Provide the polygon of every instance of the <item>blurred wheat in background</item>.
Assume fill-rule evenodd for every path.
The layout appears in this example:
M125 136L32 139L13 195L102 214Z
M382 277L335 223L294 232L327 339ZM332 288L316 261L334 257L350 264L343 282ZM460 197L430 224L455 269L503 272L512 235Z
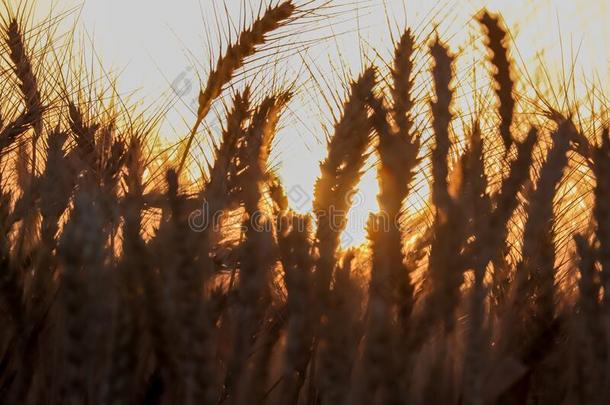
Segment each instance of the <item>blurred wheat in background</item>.
M35 3L3 1L0 16L0 404L14 404L598 404L610 404L610 141L605 81L597 77L583 83L576 77L576 63L562 67L560 81L540 62L544 85L524 68L502 16L484 8L470 18L471 35L456 49L431 16L428 26L401 26L382 53L358 43L360 66L333 65L345 78L337 87L305 52L323 37L309 36L321 22L342 14L346 4L312 0L281 0L254 5L252 18L228 18L228 40L205 61L193 119L173 145L164 141L164 123L173 108L172 101L151 107L119 91L116 79L97 63L97 55L79 41L75 29L60 29L73 14L53 13L38 21ZM314 187L285 188L272 157L281 129L317 118L300 112L313 91L322 96L310 100L331 120L320 126L325 144ZM367 215L365 244L354 243L349 214L368 185L362 178L374 173L377 209ZM285 59L300 59L301 71L280 70ZM302 212L303 200L311 200L311 212Z

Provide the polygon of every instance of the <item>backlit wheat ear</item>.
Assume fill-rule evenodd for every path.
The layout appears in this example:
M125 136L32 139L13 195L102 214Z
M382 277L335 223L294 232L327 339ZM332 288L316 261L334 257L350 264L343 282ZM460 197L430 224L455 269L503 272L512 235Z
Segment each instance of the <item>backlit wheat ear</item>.
M56 239L60 229L61 217L68 207L76 180L74 174L69 168L64 145L67 139L67 134L56 129L48 135L47 142L45 169L39 179L41 224L40 235L42 245L36 260L36 269L32 284L31 297L33 311L38 314L43 313L53 290L54 285L53 278L56 268L56 260L53 253L57 243Z
M378 151L380 159L378 174L380 192L378 199L382 215L378 220L382 222L374 224L378 229L369 231L371 240L377 247L373 252L373 274L376 267L381 273L381 279L394 285L404 277L410 277L406 273L406 269L399 265L404 259L402 252L402 235L399 227L403 203L408 195L410 184L414 175L414 169L418 162L417 156L418 148L398 133L394 133L388 122L388 113L381 100L373 98L371 102L373 110L373 125L379 138ZM388 266L394 267L383 269ZM377 261L375 257L382 261ZM379 266L375 265L376 261Z
M507 153L514 141L511 132L511 127L514 117L515 101L513 93L514 82L511 75L511 62L509 58L509 52L506 44L507 40L507 34L505 29L501 25L499 16L490 14L486 10L479 18L479 22L484 26L487 32L487 44L490 54L490 60L496 70L494 73L495 89L499 102L498 110L501 119L500 128L500 133L504 143Z
M526 212L527 218L524 228L521 259L516 267L514 279L511 286L511 293L503 320L502 349L534 370L525 377L526 381L532 378L532 374L538 369L545 350L558 332L555 308L556 291L555 286L555 272L556 248L554 238L554 228L555 220L553 200L568 161L568 153L575 128L570 121L564 121L553 134L553 143L540 170L535 189L529 198ZM517 396L512 399L519 401L523 393L515 386L513 391L508 391L507 396Z
M392 85L391 89L393 105L391 113L396 124L396 131L389 123L390 111L386 110L382 100L372 99L371 104L374 110L373 124L379 136L379 143L378 150L381 161L379 178L381 191L379 198L384 211L392 218L398 218L402 204L407 196L411 182L415 174L414 170L419 162L418 157L421 136L413 131L413 110L414 102L413 98L414 74L413 70L414 38L410 30L406 30L396 48L394 58L394 65L392 69Z
M519 205L518 195L525 183L529 178L534 157L533 152L538 136L537 129L531 129L527 137L523 142L517 143L517 157L511 162L508 175L502 183L501 187L497 194L493 196L495 207L490 219L490 241L481 240L482 248L493 263L494 267L494 274L492 286L492 294L495 306L501 306L508 291L510 280L509 270L505 265L505 258L507 247L507 238L510 227L510 220Z
M429 314L435 320L442 319L446 332L450 332L454 326L454 310L459 302L460 288L463 281L462 259L460 251L464 234L465 218L458 208L457 204L449 193L448 184L448 158L451 144L449 133L450 126L453 115L451 108L454 92L451 84L453 77L453 58L446 47L437 39L432 45L430 50L434 63L432 71L436 99L431 105L434 133L436 144L432 152L432 199L436 208L435 225L435 236L432 241L429 262L429 275L433 288L430 299Z
M368 102L372 95L372 90L375 84L375 72L374 68L368 68L358 80L352 83L350 95L343 108L343 115L335 126L333 135L329 140L327 157L320 165L321 175L316 182L314 190L314 211L317 218L316 242L319 253L319 258L316 265L316 287L319 293L325 296L330 284L335 263L335 255L339 245L340 236L346 225L346 214L350 207L349 196L354 192L361 177L365 159L365 154L370 142L372 128L368 111Z
M535 307L542 319L550 320L553 316L555 253L553 223L554 225L553 200L557 189L568 161L568 153L573 132L573 125L568 121L560 125L559 129L553 134L553 143L545 161L541 168L535 190L528 202L527 213L527 220L524 228L522 261L517 270L516 281L517 287L527 287L519 299L525 299L527 295L527 290L536 297Z
M489 225L491 212L491 199L487 192L488 180L485 171L485 157L480 125L478 121L473 124L470 135L468 147L462 161L462 181L460 203L469 220L467 232L467 237L475 237L480 240L475 243L476 249L465 259L471 261L471 267L474 273L474 280L470 293L468 309L470 315L464 364L464 390L465 402L469 404L482 404L484 360L487 354L485 350L488 346L483 329L485 322L485 302L487 294L484 282L487 265L490 259L486 255L483 249L484 244L489 242L491 235L491 230Z
M436 100L431 103L431 107L436 145L432 152L432 176L433 180L432 199L436 207L440 212L441 217L448 215L448 210L452 203L448 185L448 158L451 145L449 131L453 115L451 108L454 92L451 86L454 58L449 53L448 49L437 39L429 49L435 63L432 72L434 83L434 92Z
M254 342L253 337L264 318L271 296L269 281L271 277L271 270L276 260L276 256L270 219L262 216L261 199L271 145L277 130L277 126L282 112L290 98L290 93L281 93L265 98L253 114L249 127L238 155L241 162L239 183L246 216L244 224L246 238L243 248L243 253L248 259L243 262L240 270L238 314L234 340L235 348L225 377L224 390L225 394L235 390L241 395L250 392L251 388L245 374L249 360L248 353ZM239 400L245 400L242 395Z
M461 171L460 187L458 197L465 213L467 213L469 221L469 227L468 231L469 235L481 235L487 224L485 223L491 211L491 200L487 192L488 184L488 180L485 170L485 154L483 148L483 141L479 121L474 121L472 128L468 129L468 145L466 150L460 161Z
M328 142L328 156L320 165L321 174L315 184L313 205L317 223L315 238L315 247L317 251L313 281L315 293L313 322L316 331L323 314L329 310L328 306L336 298L341 300L341 296L331 297L339 293L338 287L331 295L330 286L336 264L336 256L340 242L340 237L346 225L346 215L351 206L349 197L355 190L360 179L372 133L372 127L369 115L368 106L375 83L375 70L369 67L360 78L351 84L349 96L343 107L343 115L335 125L334 133ZM332 348L327 359L336 372L341 372L342 387L323 387L341 392L336 394L343 398L347 395L348 387L345 374L345 359L340 360L340 365L332 363ZM336 325L327 325L322 321L321 329L340 339L341 332L337 330ZM334 394L329 397L323 396L323 403L333 403ZM327 375L335 379L332 369ZM344 275L349 279L348 269ZM343 284L340 288L347 287Z
M15 74L19 81L19 87L23 95L28 110L33 113L42 114L42 105L41 98L36 77L35 77L31 61L25 46L23 35L17 20L13 19L8 25L6 34L7 34L6 42L10 52L9 56L12 63ZM41 128L43 118L39 115L35 127L39 131Z
M37 139L42 135L43 123L43 108L38 81L34 73L31 59L26 48L23 33L17 19L12 19L8 25L6 35L6 41L9 51L9 56L13 66L14 72L19 81L19 87L23 95L27 112L31 115L34 132L32 158L32 165L33 173L36 169L36 149Z
M34 113L27 111L18 116L15 120L2 127L0 133L0 160L10 149L13 146L20 136L27 132L35 123L37 119L37 113Z
M252 216L259 209L258 205L262 196L261 187L266 178L268 159L271 152L272 143L276 135L277 127L282 112L291 98L291 93L284 92L266 98L252 115L252 119L248 129L245 133L239 148L236 153L239 164L233 169L240 173L235 174L237 183L247 212Z
M391 72L393 84L391 88L393 103L393 117L398 127L400 136L406 140L411 141L417 150L418 142L417 137L412 134L413 124L412 110L414 105L413 95L414 79L414 63L415 39L410 29L407 29L404 33L396 47L394 57L394 64Z
M402 234L400 228L400 221L403 202L407 197L414 169L417 164L417 144L411 143L410 134L401 131L410 131L409 124L403 123L404 127L395 134L388 121L388 113L382 101L372 97L370 103L373 110L372 122L379 139L378 150L380 161L378 172L380 191L378 198L381 213L371 216L368 227L368 232L373 255L369 293L367 335L364 356L364 369L365 387L359 396L362 403L372 402L379 392L392 396L399 390L394 377L398 373L398 362L394 351L398 343L395 339L401 335L392 331L391 317L399 305L403 315L409 315L413 304L413 287L411 281L410 269L403 264L405 258L402 251ZM403 110L401 114L406 118L409 111ZM409 80L408 76L400 80Z
M68 104L68 112L70 129L76 143L77 148L76 150L83 163L91 169L95 167L96 159L96 135L101 126L97 123L87 123L84 116L80 108L74 103L70 101Z
M240 141L243 141L245 134L245 124L251 113L250 100L250 90L246 89L243 93L237 93L233 98L233 107L227 116L227 122L222 134L221 143L216 149L214 162L210 170L209 180L206 184L204 192L206 200L211 204L218 205L214 207L210 207L210 212L217 212L225 207L232 199L235 192L236 156Z
M297 9L292 0L288 0L276 6L268 8L263 16L257 19L250 28L242 31L236 43L229 46L224 56L219 59L216 66L210 74L205 89L201 90L199 97L199 104L195 123L188 138L187 143L178 167L178 173L181 173L184 166L197 130L207 115L213 102L221 93L223 88L233 77L236 71L244 65L246 59L255 54L258 47L266 42L268 34L286 24Z

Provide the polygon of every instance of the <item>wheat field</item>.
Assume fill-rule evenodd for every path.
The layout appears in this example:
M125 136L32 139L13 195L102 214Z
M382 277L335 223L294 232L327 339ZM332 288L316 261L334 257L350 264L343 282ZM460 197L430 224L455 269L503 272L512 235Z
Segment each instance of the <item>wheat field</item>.
M311 193L313 209L308 214L295 211L270 158L277 136L300 93L289 77L265 87L248 72L256 58L274 58L270 51L290 27L301 29L322 11L333 11L332 2L281 0L261 4L257 17L242 26L202 78L192 129L173 146L160 143L158 130L168 108L148 109L113 92L113 80L87 69L85 50L70 42L58 44L55 19L33 22L30 7L3 3L0 33L0 404L321 404L610 404L610 141L605 94L592 86L588 106L569 100L570 79L561 84L565 102L553 103L544 92L525 93L510 34L499 14L485 9L472 17L480 35L473 40L486 56L476 64L485 71L486 90L475 91L469 71L458 68L462 52L449 47L442 33L402 26L389 61L372 58L350 77L327 135L326 155ZM342 239L364 172L376 172L378 212L369 213L366 244L345 249ZM197 159L193 151L218 119L209 159ZM418 206L412 202L416 193L427 200Z

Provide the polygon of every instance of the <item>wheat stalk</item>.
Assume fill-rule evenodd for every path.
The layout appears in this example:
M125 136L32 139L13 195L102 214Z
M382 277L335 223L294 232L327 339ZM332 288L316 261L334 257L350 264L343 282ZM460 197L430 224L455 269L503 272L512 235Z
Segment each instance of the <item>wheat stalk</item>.
M238 323L235 333L236 350L228 368L224 386L225 392L229 392L242 377L246 367L248 350L253 343L252 337L263 317L270 298L269 281L271 268L275 261L275 253L269 219L261 215L262 187L264 183L268 157L270 152L272 140L276 133L280 115L290 96L289 92L266 97L254 113L240 155L243 166L243 172L239 180L242 191L241 196L247 216L244 223L245 229L244 255L249 258L240 269Z
M255 54L257 48L266 42L268 34L286 24L297 9L292 0L288 0L276 6L268 8L262 17L257 19L250 28L242 31L236 43L229 46L224 56L219 59L215 67L210 74L205 88L200 91L197 115L195 123L187 140L186 146L177 169L178 173L182 171L189 153L194 138L199 127L207 115L213 102L221 93L223 88L233 77L236 71L244 65L246 59Z
M472 268L474 272L474 281L471 289L469 303L469 312L470 318L464 366L465 396L465 403L476 405L482 404L483 378L484 359L486 354L483 348L487 346L484 335L485 309L485 301L487 294L484 282L487 265L490 259L485 254L483 241L488 241L491 236L490 217L492 213L491 199L487 191L488 181L485 171L485 157L479 121L475 121L470 132L468 148L462 160L462 193L460 199L460 203L469 220L467 234L478 238L476 248L469 257L465 254L467 260L472 260Z
M533 150L538 137L537 129L531 129L526 139L522 142L517 144L517 157L511 162L508 175L503 182L499 191L494 197L495 207L490 219L490 233L494 239L484 248L494 264L494 274L492 292L496 305L502 305L509 286L510 276L504 262L506 253L507 239L510 225L509 221L519 204L518 193L529 176L533 160Z
M27 112L32 116L32 126L34 130L34 135L32 143L32 173L35 173L36 169L37 141L42 134L43 124L43 112L44 108L42 103L38 81L34 73L31 60L28 54L21 29L17 20L13 18L8 25L6 30L7 34L6 43L9 50L9 57L13 65L14 72L19 81L19 87L22 92Z
M507 154L514 141L511 132L511 126L514 118L515 102L513 94L514 82L511 76L511 64L506 44L507 40L507 34L505 29L501 26L499 16L490 14L486 10L479 18L479 22L484 26L487 32L487 40L486 44L490 53L490 61L494 66L496 70L494 74L495 85L495 89L499 102L498 110L501 119L500 126L500 133L504 143Z
M245 124L251 113L250 108L250 90L246 89L243 93L236 93L233 99L233 109L228 113L226 126L223 131L220 145L216 149L214 162L210 170L210 175L204 190L205 198L210 204L214 203L214 207L210 207L211 214L225 208L235 192L237 170L235 161L240 142L242 142L245 135Z
M529 199L527 210L527 219L524 229L522 259L517 268L516 278L514 283L519 300L535 297L533 305L536 310L535 317L547 321L553 318L553 314L555 254L553 225L554 221L553 204L553 199L565 168L568 162L568 154L573 126L570 122L564 122L553 135L553 143L545 161L541 168L535 190Z
M349 97L343 107L343 115L335 126L333 135L328 144L328 156L320 165L321 174L314 187L314 213L317 219L316 241L319 257L316 263L316 287L323 300L329 287L335 263L335 255L338 248L340 235L346 225L346 216L351 204L349 197L355 190L360 178L365 159L365 153L369 145L372 129L367 106L372 94L372 90L375 83L375 69L369 68L361 75L359 79L352 83Z
M463 280L462 258L459 253L464 232L464 219L460 212L457 204L449 193L448 176L448 158L450 147L449 129L452 118L451 105L454 93L451 84L453 72L453 58L446 47L437 39L432 45L430 51L435 63L432 71L436 100L432 102L433 129L436 143L431 155L432 165L432 200L436 207L435 222L435 237L432 242L428 269L433 289L430 299L430 309L435 319L442 318L446 331L452 331L454 324L454 316L453 312L459 301L459 288Z

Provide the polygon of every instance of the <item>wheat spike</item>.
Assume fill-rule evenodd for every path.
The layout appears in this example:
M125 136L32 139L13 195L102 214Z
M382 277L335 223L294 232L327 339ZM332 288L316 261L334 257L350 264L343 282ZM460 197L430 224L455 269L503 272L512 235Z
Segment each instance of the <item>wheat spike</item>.
M553 225L554 221L553 204L553 199L568 161L567 155L572 137L573 125L568 121L563 123L553 135L553 144L541 169L535 190L529 200L527 210L527 219L524 229L522 256L522 260L517 267L516 279L514 283L519 300L535 297L533 305L536 310L536 317L547 322L554 317L553 311L555 263L555 253Z
M32 171L34 174L36 169L37 141L42 134L43 124L43 106L38 81L34 73L31 60L27 52L22 31L16 18L13 18L8 25L6 42L9 49L9 56L13 66L14 72L19 81L19 87L22 93L25 102L26 110L32 118L32 126L34 130L34 134L32 146Z
M215 67L210 74L205 88L200 91L198 109L195 123L187 140L186 146L177 171L181 174L197 131L210 110L212 103L221 93L223 88L233 77L236 71L244 65L246 59L254 54L259 46L266 42L268 34L287 23L296 10L292 0L288 0L276 6L268 8L262 17L258 18L250 28L242 31L236 43L230 46L224 55L218 61Z
M249 390L246 378L241 385L248 360L248 350L253 345L252 336L263 319L270 297L269 280L271 276L270 271L276 259L270 220L265 216L261 217L261 200L268 158L281 114L290 97L290 93L282 93L265 98L255 111L245 137L245 141L239 154L242 165L240 178L241 196L247 216L244 223L245 231L244 254L249 258L240 268L238 323L235 332L236 349L232 355L225 379L224 390L225 394L236 388L242 395ZM243 396L238 396L239 400L244 400Z
M289 315L284 364L285 381L283 382L281 395L282 403L294 403L298 401L299 393L304 383L311 343L312 314L308 311L312 303L313 287L312 279L313 262L311 254L312 245L311 236L311 217L288 214L283 226L288 229L279 228L280 235L278 241L288 297L287 302Z
M484 26L487 32L487 44L490 54L490 60L496 70L494 74L495 86L495 90L499 101L499 105L498 109L501 120L500 127L500 133L504 143L507 153L514 141L511 132L511 126L514 118L515 102L513 93L514 83L511 74L511 63L508 49L506 45L507 39L507 34L505 29L501 26L499 16L490 14L486 10L479 18L479 22Z
M394 64L391 71L392 79L392 84L391 91L393 102L393 117L398 129L400 136L411 143L417 148L419 141L412 132L413 126L412 110L414 105L413 94L414 81L415 77L414 72L414 64L415 40L414 36L409 28L403 34L399 42L396 47L394 55Z
M492 289L492 294L495 306L502 306L510 283L510 274L505 265L505 259L507 242L506 241L510 227L510 220L519 204L518 194L523 185L529 177L533 159L533 150L538 137L538 131L532 128L524 141L517 144L517 157L511 162L508 175L503 182L499 191L493 198L495 207L490 219L490 240L480 242L489 242L482 247L494 265L494 271Z
M436 319L442 318L446 331L452 331L454 324L454 312L459 300L459 289L463 281L462 257L459 252L464 234L464 219L455 200L449 195L448 182L448 159L451 143L449 135L449 129L452 118L451 105L454 94L451 84L453 72L453 58L446 47L437 39L433 44L430 51L435 63L432 71L436 100L432 102L433 126L436 144L431 156L433 181L432 190L432 200L436 206L435 225L435 236L432 242L429 263L429 274L433 288L430 299L430 305L431 315Z
M325 295L329 287L335 263L335 256L339 243L339 238L346 225L346 214L351 204L348 197L354 192L361 176L365 154L369 144L372 131L367 105L370 99L375 81L375 70L369 67L358 80L352 83L350 95L343 108L343 115L335 126L333 135L328 144L328 156L320 165L321 175L316 182L314 190L314 212L317 218L318 227L316 231L316 241L319 252L319 258L316 264L316 287L321 295Z
M210 212L214 213L226 208L226 205L230 203L235 192L237 171L235 162L240 142L243 142L245 134L245 124L251 113L250 108L250 90L246 89L243 93L237 93L233 98L233 108L227 116L227 121L226 126L223 131L220 145L216 149L215 159L210 171L209 179L205 187L204 192L205 198L208 203L215 206L210 207Z

